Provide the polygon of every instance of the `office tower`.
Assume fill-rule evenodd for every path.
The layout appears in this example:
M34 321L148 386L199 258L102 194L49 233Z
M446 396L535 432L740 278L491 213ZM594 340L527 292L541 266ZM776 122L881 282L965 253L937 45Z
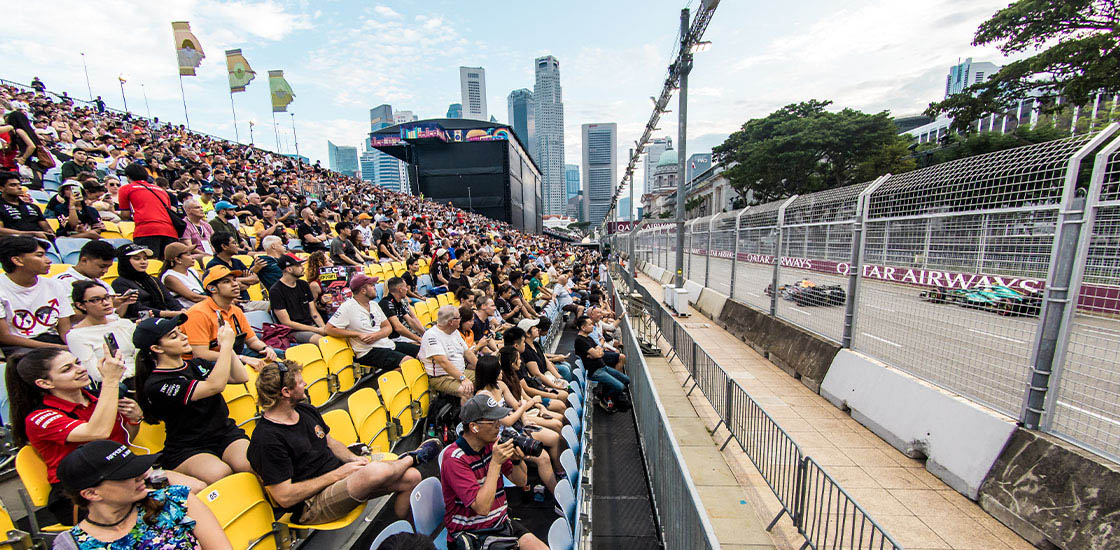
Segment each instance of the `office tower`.
M409 189L407 182L407 165L401 161L387 154L374 150L369 150L368 144L361 157L362 176L364 180L370 181L377 185L391 190L408 193ZM370 110L371 132L397 124L397 119L391 106L386 103ZM411 112L401 110L400 114L411 116Z
M352 146L342 146L336 145L328 140L328 165L330 169L345 175L353 177L357 177L359 166L357 148Z
M685 166L685 183L686 187L691 187L695 182L696 177L711 168L712 157L712 153L694 153L688 157Z
M644 181L643 187L635 190L638 196L653 192L657 189L652 184L655 170L662 153L666 150L672 148L672 138L667 136L660 138L654 138L649 141L644 149L645 157L643 161Z
M529 152L533 151L532 140L534 121L532 103L532 91L522 88L511 92L507 98L508 114L508 123L513 129L518 138Z
M371 131L375 131L382 128L395 124L392 107L387 104L382 104L370 110L370 123Z
M462 118L485 121L489 118L486 99L485 70L481 67L464 67L460 66L461 98L463 111Z
M453 103L449 105L449 107L445 118L452 119L459 119L463 118L463 111L462 104L458 103Z
M1001 67L990 62L973 62L971 56L963 62L950 67L946 82L945 98L963 91L971 85L984 81L999 71Z
M575 164L564 164L565 171L564 172L565 178L566 200L569 200L578 195L580 191L580 166Z
M623 197L618 202L618 214L619 212L618 221L632 221L632 212L631 203L629 197Z
M586 184L586 192L584 196L584 209L587 221L591 222L592 227L598 226L605 217L610 207L617 178L617 123L594 123L582 125L583 180Z
M418 120L418 116L414 115L412 111L404 110L399 110L394 112L393 117L394 123L398 124L416 121Z
M533 91L534 143L532 155L542 173L542 197L545 215L563 213L566 195L564 176L564 116L558 60L551 55L535 59L535 86Z

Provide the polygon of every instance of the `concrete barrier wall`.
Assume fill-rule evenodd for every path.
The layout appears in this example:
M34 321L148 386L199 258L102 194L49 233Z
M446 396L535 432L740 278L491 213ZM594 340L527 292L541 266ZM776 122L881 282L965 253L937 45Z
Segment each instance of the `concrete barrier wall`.
M839 345L810 333L788 322L767 315L736 301L726 300L716 321L727 330L757 350L777 366L801 381L804 385L817 392L834 357L840 349Z
M1067 550L1100 550L1120 548L1120 466L1055 437L1040 432L1017 429L980 490L980 505L990 514L1040 548L1048 548L1048 543Z
M701 284L691 280L686 280L684 286L688 293L688 300L690 304L696 304L700 297L701 291L705 288Z
M852 417L911 458L927 458L926 469L969 498L976 500L985 477L1016 429L1016 424L1012 419L931 385L861 354L845 349L836 354L820 388L820 394L840 409L849 409Z
M715 291L705 287L701 292L699 298L696 302L696 308L711 319L719 319L725 304L727 301L727 297Z

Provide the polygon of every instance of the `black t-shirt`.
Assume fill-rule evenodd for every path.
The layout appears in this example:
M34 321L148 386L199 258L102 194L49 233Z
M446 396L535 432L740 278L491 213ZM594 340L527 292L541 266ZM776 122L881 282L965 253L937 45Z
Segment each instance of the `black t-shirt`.
M504 318L511 312L514 310L514 307L506 300L498 296L495 300L495 306L500 315Z
M451 278L449 269L445 263L440 262L435 264L432 266L433 284L438 286L443 284L437 277L437 275L442 277L446 280L450 281Z
M406 284L409 290L415 292L417 288L417 277L407 270L401 277Z
M350 259L354 261L361 261L356 248L350 241L336 236L331 242L330 251L330 256L333 262L338 265L344 265L340 256L345 255Z
M292 322L314 325L310 309L313 298L309 283L299 278L294 287L289 287L282 281L277 281L269 290L270 310L285 310Z
M229 410L221 393L197 400L192 401L191 397L199 382L206 381L214 368L214 364L203 359L195 358L185 362L181 368L173 370L155 369L149 376L144 386L148 402L143 408L165 423L167 435L165 447L172 449L189 449L209 445L217 435L229 430L239 429L229 415Z
M399 322L403 325L407 326L406 318L409 312L408 308L402 303L390 294L387 294L380 300L379 305L387 318L397 317ZM394 329L388 338L396 338L400 336L400 333Z
M601 358L589 358L588 351L598 346L590 336L576 335L574 346L576 353L582 361L584 366L589 374L606 365Z
M477 314L475 314L472 326L472 334L476 343L480 340L489 332L490 326L488 320L479 318Z
M12 203L0 198L0 220L5 228L21 231L42 231L39 222L45 219L43 215L35 205L19 201Z
M297 228L297 234L302 242L304 250L308 252L321 251L326 251L327 247L322 243L314 243L310 242L305 238L309 235L318 237L321 233L317 227L312 227L305 223L300 223Z
M59 220L60 225L56 235L65 236L77 230L68 228L67 223L69 216L69 206L61 202L56 202L48 207L48 213ZM82 205L77 208L77 212L80 224L84 224L92 227L101 221L100 215L97 210L88 205Z
M451 292L456 292L460 288L467 287L469 288L470 284L469 279L464 275L457 277L450 277L448 284L448 290Z
M263 417L258 421L247 450L247 457L253 469L261 478L265 486L274 485L289 480L294 483L308 480L323 475L336 469L344 463L331 452L326 439L329 428L317 410L307 403L298 403L295 408L300 418L295 425L278 424ZM303 502L284 511L302 512Z

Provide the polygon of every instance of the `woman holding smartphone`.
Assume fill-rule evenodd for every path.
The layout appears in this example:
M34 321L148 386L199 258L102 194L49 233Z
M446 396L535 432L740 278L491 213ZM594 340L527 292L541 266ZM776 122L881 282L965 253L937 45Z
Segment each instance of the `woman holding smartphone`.
M147 273L149 259L152 255L152 250L137 244L129 244L121 247L117 253L119 277L113 281L111 287L119 294L135 294L138 300L127 308L125 317L131 319L140 319L150 317L170 318L178 315L181 308L180 304L161 282Z
M100 233L104 226L100 215L96 209L86 204L82 186L74 180L69 180L62 187L56 196L51 198L46 208L46 215L57 218L60 222L56 236L95 239L100 239Z
M136 350L132 344L132 337L136 326L131 320L116 317L112 297L105 288L96 282L86 280L74 282L71 297L75 310L85 314L84 318L72 327L67 338L68 348L87 372L93 385L100 385L103 378L98 366L106 356L106 345L111 349L115 344L120 351L119 356L124 365L123 379L128 387L132 387L132 379L135 373L135 362ZM110 344L110 337L114 344Z

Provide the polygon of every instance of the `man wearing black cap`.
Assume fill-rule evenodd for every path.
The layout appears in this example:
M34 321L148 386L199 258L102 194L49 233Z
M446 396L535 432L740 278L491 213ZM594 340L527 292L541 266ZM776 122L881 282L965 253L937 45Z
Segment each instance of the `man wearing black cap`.
M326 335L325 324L314 304L314 300L309 283L301 278L303 274L303 261L291 254L283 254L276 261L282 273L281 278L269 290L269 297L272 313L279 323L292 329L292 336L300 343L314 342L321 336Z
M114 540L112 547L141 547L158 538L160 548L230 548L230 543L214 514L183 485L174 485L152 490L147 485L154 463L160 458L159 454L135 455L124 445L113 441L99 440L84 444L63 459L58 468L58 475L64 488L76 502L88 510L88 515L71 530L62 533L54 542L54 548L78 548L78 540L88 543ZM150 509L153 515L142 520L138 516ZM100 547L110 547L104 543Z
M489 395L477 394L462 405L459 415L464 427L462 435L444 450L440 476L446 509L445 522L451 547L457 534L466 532L479 538L479 548L488 537L503 537L515 540L521 550L548 550L547 546L520 523L509 518L502 479L503 475L519 486L527 484L527 470L523 460L526 455L509 440L497 443L502 426L499 421L511 412L510 408L502 407Z

